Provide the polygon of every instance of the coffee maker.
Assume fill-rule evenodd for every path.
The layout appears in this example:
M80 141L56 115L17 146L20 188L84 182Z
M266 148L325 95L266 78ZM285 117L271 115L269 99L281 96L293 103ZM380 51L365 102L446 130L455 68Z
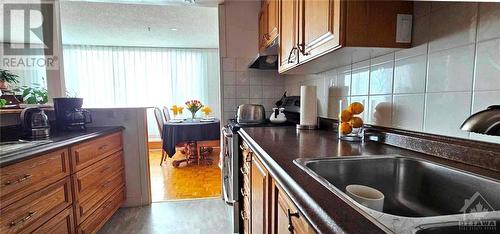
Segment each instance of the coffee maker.
M49 123L48 117L42 109L35 107L31 107L29 108L25 108L21 113L20 117L23 130L28 139L38 140L39 139L45 139L49 137L50 128Z
M56 122L59 129L66 130L86 130L86 124L92 123L92 118L90 113L88 110L82 109L83 102L83 98L55 98L53 99L56 118Z

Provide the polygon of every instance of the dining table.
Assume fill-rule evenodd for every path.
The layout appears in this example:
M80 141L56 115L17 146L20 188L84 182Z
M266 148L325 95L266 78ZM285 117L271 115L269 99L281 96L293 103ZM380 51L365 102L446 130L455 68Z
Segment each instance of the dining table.
M219 119L174 119L168 121L164 123L163 130L163 136L164 136L162 148L167 153L169 157L173 157L176 152L176 145L183 142L188 142L209 141L220 140L221 127Z

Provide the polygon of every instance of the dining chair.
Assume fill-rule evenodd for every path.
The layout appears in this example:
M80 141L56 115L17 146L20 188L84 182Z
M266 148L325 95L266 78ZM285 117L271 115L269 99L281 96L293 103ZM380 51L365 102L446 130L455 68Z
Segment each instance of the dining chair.
M163 143L164 139L163 132L163 128L165 123L164 114L163 114L161 109L157 107L154 108L154 113L158 128L159 132L160 132L162 156L160 164L160 167L165 159L166 153L163 149Z
M163 108L162 108L165 119L166 123L167 122L171 119L170 117L169 110L167 106L163 106Z

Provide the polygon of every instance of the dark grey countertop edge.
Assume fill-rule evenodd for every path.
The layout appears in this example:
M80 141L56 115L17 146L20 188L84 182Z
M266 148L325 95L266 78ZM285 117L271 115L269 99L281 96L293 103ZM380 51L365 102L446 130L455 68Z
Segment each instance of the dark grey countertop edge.
M317 204L299 184L295 182L291 176L268 154L246 133L244 129L240 129L239 133L242 138L249 143L249 147L254 151L258 153L262 162L268 170L272 178L277 181L281 188L286 192L288 196L294 203L300 211L306 218L318 234L319 233L346 233L346 231L340 226L326 213L322 207ZM306 209L299 204L307 204L308 209ZM311 214L305 210L307 210L313 210L315 214ZM303 202L298 202L299 198ZM353 208L353 212L356 212Z
M4 167L10 165L26 160L27 160L45 153L79 143L102 136L107 135L121 131L125 129L123 126L107 126L105 127L99 127L100 129L74 137L64 140L54 142L42 145L8 154L7 156L3 156L0 160L0 167Z

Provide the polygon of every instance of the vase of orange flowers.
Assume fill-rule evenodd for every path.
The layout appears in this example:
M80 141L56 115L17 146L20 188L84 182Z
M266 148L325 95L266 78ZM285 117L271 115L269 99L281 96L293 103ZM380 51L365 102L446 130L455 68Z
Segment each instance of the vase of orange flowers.
M192 113L192 119L195 119L195 116L196 112L200 110L203 106L203 104L198 100L192 100L185 102L185 106L186 105L188 110Z

